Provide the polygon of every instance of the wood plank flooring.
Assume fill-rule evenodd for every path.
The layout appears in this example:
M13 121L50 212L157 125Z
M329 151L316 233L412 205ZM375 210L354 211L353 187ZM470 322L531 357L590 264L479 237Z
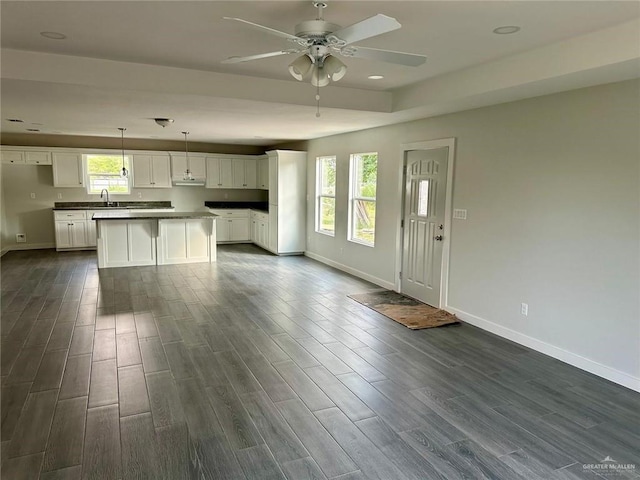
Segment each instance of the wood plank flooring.
M636 471L615 471L618 478L640 478L640 395L557 361L465 324L412 332L346 297L378 287L303 257L274 257L251 245L219 246L218 263L97 270L95 252L13 251L1 258L1 435L2 479L309 479L599 479L610 477L585 470L584 464L600 464L607 456L622 464L636 464Z

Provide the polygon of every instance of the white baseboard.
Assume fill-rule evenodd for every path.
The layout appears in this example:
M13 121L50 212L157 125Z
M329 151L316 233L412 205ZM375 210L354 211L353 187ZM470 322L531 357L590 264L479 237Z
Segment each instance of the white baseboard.
M345 265L308 251L303 254L310 258L360 278L390 290L395 290L395 285L391 282L386 281Z
M0 257L10 251L36 250L43 249L52 249L56 248L55 243L26 243L24 244L20 244L10 245L3 248L0 252Z
M635 391L640 392L640 378L638 378L594 361L582 356L537 339L516 331L450 306L444 308L465 322L532 349L547 355L618 384Z

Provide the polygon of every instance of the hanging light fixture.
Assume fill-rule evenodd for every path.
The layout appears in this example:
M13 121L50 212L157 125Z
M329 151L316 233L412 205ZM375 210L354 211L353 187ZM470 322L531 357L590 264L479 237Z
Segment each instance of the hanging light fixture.
M186 180L190 181L194 180L191 172L189 168L188 147L188 142L187 137L189 133L189 132L185 131L181 132L184 134L185 138L185 143L186 165L186 169L183 173L183 180L188 181Z
M121 176L123 177L127 177L129 172L128 171L125 165L125 161L124 140L124 133L126 130L126 128L119 127L118 130L120 130L121 134L121 138L122 158L122 165Z

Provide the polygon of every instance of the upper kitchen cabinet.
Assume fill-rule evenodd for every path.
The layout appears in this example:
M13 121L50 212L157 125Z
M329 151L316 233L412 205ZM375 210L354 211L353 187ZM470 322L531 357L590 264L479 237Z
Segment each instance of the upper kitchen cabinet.
M234 188L233 175L233 161L231 158L213 157L206 157L206 188Z
M248 159L238 158L233 158L233 188L256 189L257 187L257 163L255 158Z
M257 188L264 190L269 190L269 159L265 156L257 159Z
M191 178L204 181L206 174L206 166L205 157L195 154L190 153L188 157L184 154L175 154L171 153L171 165L172 179L175 181L180 181L187 177L190 173Z
M171 188L171 172L170 157L167 155L133 155L133 188Z
M49 151L30 150L26 151L8 150L3 150L0 152L3 164L39 165L52 165L51 154Z
M53 176L54 187L77 188L85 186L83 169L82 154L78 153L67 153L61 152L52 154Z

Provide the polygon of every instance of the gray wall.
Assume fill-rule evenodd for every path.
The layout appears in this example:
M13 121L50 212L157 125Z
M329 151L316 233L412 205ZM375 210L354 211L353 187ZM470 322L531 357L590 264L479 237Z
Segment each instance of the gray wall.
M452 206L469 210L467 221L455 220L452 225L448 308L468 321L640 390L639 217L640 115L640 82L636 80L572 91L396 125L308 141L310 198L315 190L315 157L337 154L338 168L336 238L314 233L314 202L308 202L308 252L386 285L396 282L397 232L401 208L401 144L452 137L457 139ZM369 151L379 151L377 232L375 249L347 242L348 154ZM529 303L529 316L520 315L520 302Z

